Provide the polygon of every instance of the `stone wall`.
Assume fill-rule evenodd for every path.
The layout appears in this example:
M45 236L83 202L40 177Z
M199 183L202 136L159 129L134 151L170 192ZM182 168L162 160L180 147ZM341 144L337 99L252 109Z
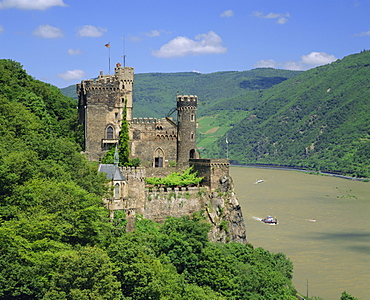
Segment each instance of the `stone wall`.
M209 187L213 191L217 189L221 191L223 185L221 184L225 181L230 177L229 173L229 169L230 163L228 159L189 159L189 165L193 167L195 171L198 171L198 176L203 178L201 184Z
M199 195L201 194L200 188L194 187L187 188L180 188L166 189L162 188L158 189L146 189L145 193L144 210L143 217L159 222L163 222L168 216L175 217L180 217L186 215L190 216L195 212L199 212L204 206L202 199Z
M131 149L130 154L131 158L138 157L146 167L155 167L156 158L160 158L161 160L162 167L167 167L172 162L176 162L177 156L177 125L169 118L158 119L152 118L134 118L130 124L130 130L129 134L130 138L130 147Z

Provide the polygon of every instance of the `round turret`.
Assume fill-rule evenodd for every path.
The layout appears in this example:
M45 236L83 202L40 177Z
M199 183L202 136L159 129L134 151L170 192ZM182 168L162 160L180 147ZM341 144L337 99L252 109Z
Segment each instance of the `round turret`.
M193 95L181 95L177 94L177 100L178 122L178 131L177 154L177 163L182 165L187 164L190 158L197 158L196 147L196 113L197 107L198 97Z

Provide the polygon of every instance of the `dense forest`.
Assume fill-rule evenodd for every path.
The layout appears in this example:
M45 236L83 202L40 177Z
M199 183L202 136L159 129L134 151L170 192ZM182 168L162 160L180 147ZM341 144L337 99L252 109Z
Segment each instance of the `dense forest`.
M200 212L192 217L170 218L162 225L138 217L135 223L136 231L129 233L125 231L126 220L123 212L117 212L112 223L101 198L109 192L103 175L97 173L97 166L89 162L79 153L77 116L75 100L62 95L57 88L36 80L26 73L19 63L9 60L0 60L0 263L0 299L203 299L296 299L292 281L293 264L282 254L272 254L262 249L237 243L219 244L209 242L207 235L209 228Z

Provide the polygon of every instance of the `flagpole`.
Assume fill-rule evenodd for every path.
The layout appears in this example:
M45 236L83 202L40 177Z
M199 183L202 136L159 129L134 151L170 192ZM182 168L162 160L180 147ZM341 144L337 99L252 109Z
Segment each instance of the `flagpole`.
M111 75L110 64L111 66L110 61L110 42L106 44L105 43L105 47L107 47L109 51L108 54L108 65L109 75Z
M108 61L109 65L109 75L111 75L111 68L110 55L110 45L109 48L109 63Z
M228 144L227 134L226 136L226 140L227 150L227 160L229 155L228 153L229 151L228 145L229 143Z
M126 37L122 36L123 44L122 42L122 46L123 54L122 52L123 56L122 54L123 61L123 65L125 68L126 64L126 60L125 49L125 38Z

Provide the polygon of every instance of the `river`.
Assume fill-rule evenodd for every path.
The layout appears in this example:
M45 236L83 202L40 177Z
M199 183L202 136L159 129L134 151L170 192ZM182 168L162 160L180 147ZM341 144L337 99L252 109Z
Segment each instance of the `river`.
M294 265L293 284L300 293L306 296L308 284L308 293L310 297L315 296L321 297L326 300L339 300L342 292L345 291L361 300L370 298L370 183L325 176L316 175L295 171L278 170L243 167L230 167L230 173L233 178L237 196L241 205L247 229L247 240L255 247L261 247L274 253L283 252L290 258ZM256 218L262 218L268 215L276 216L278 220L278 225L274 226L262 223ZM264 180L260 183L256 183L257 180Z

